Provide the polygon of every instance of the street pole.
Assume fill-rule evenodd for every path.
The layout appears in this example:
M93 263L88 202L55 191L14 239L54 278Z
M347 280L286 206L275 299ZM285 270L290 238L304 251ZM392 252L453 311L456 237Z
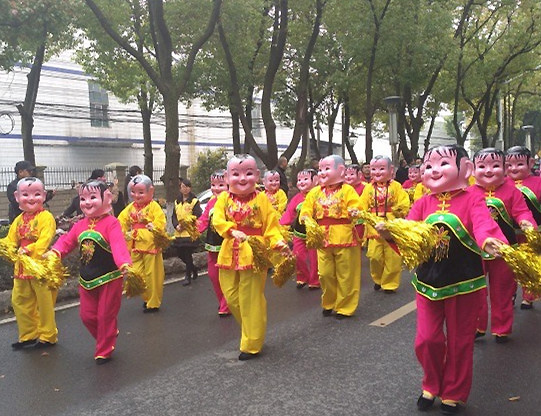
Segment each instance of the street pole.
M389 114L389 143L391 147L392 159L394 165L397 166L398 165L397 160L398 152L397 154L398 136L398 108L401 102L401 96L390 96L383 99L387 106Z
M533 147L532 148L531 132L534 128L534 126L532 125L525 125L520 128L525 132L525 147L529 149L532 153L532 155L535 153Z

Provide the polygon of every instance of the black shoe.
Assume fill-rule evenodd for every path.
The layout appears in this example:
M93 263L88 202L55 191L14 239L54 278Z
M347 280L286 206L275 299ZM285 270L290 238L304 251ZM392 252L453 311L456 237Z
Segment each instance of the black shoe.
M337 320L341 320L346 319L352 317L350 316L339 313L336 313L335 319L336 318Z
M298 282L296 285L297 290L298 289L301 289L306 286L306 283L302 282Z
M375 291L379 291L381 289L381 285L377 284L376 285L375 283L373 287Z
M147 305L147 302L144 302L143 305L143 309L146 309Z
M533 304L530 302L526 301L522 301L521 306L520 304L520 309L524 310L528 310L533 309Z
M459 413L460 411L460 406L457 404L453 405L442 403L441 402L440 409L442 414L447 415L454 415Z
M309 286L308 289L311 290L319 290L320 288L320 286Z
M183 286L187 286L191 284L191 273L189 274L187 273L185 278L183 282L182 283Z
M495 335L495 342L501 344L507 343L509 341L509 337L505 335Z
M395 294L396 292L395 290L389 289L384 289L384 293L389 294Z
M31 348L35 346L35 345L38 341L38 339L34 339L30 340L19 342L12 343L11 346L13 349L14 350L19 350L27 348Z
M143 313L154 313L159 312L160 308L158 307L156 308L145 308L143 311Z
M327 317L331 316L333 310L331 309L323 309L322 311L322 315L325 317Z
M253 353L241 352L239 355L238 359L241 361L246 361L257 357L258 355L258 353Z
M476 330L475 337L475 339L477 339L485 336L485 332L482 332L478 330Z
M192 272L192 279L195 280L198 278L198 270L196 269L195 268Z
M52 343L44 341L40 341L36 343L35 343L33 347L35 349L44 349L52 347L56 345L56 343Z
M109 357L97 357L95 360L97 365L102 365L108 363L113 358Z
M431 399L426 398L421 394L417 401L417 407L419 411L426 411L430 408L431 408L434 403L435 399L435 397Z

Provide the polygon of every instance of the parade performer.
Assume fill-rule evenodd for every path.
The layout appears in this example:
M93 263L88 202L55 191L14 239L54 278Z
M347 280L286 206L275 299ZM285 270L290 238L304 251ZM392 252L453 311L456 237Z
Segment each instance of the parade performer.
M345 182L353 187L356 191L359 196L361 195L366 185L364 181L364 177L362 169L359 165L355 164L351 164L346 166L344 177ZM363 221L359 219L356 224L355 227L358 237L362 244L364 243L365 231L365 227Z
M58 332L55 320L55 313L54 308L58 290L50 288L29 273L18 259L14 268L12 298L12 304L18 327L18 341L12 344L13 350L19 350L25 348L44 348L56 345L58 338ZM18 249L18 256L29 256L34 259L40 259L47 250L55 234L56 228L55 219L51 213L43 209L46 193L43 183L35 177L24 177L18 181L14 196L22 213L15 217L10 227L5 241Z
M523 146L515 146L508 149L506 153L506 172L508 177L513 181L515 185L522 193L527 205L531 212L537 224L541 224L541 177L534 176L531 169L535 163L535 159L533 158L529 149ZM533 309L533 302L538 298L534 295L524 290L523 289L522 298L521 309ZM519 243L525 242L524 236L519 233L517 237Z
M420 165L413 165L408 168L408 179L404 182L402 186L407 192L410 199L410 203L413 203L415 200L415 193L417 185L422 184L421 179L421 169Z
M416 291L417 319L417 330L415 342L416 355L423 369L422 393L417 402L418 410L427 411L433 405L436 395L442 399L441 409L444 414L456 414L460 409L460 405L466 403L471 389L473 368L473 349L477 319L486 283L483 271L481 256L498 255L498 247L507 240L488 210L483 197L467 189L468 179L473 169L473 165L462 146L446 145L430 149L425 155L423 181L432 193L415 202L406 219L431 223L440 228L441 243L429 260L418 267L412 283Z
M306 230L304 225L299 222L299 213L303 203L307 194L317 183L317 172L312 169L306 169L301 171L297 175L297 187L300 191L292 198L280 220L280 224L292 226L293 234L293 252L296 257L296 265L297 273L296 278L297 288L300 289L308 285L308 289L320 289L320 284L318 275L317 258L317 250L306 248Z
M354 213L360 209L359 196L353 187L344 183L345 164L343 159L335 154L319 160L319 185L315 187L307 194L300 212L300 223L306 223L308 219L316 221L318 225L324 229L325 236L322 247L317 249L318 261L318 270L322 292L321 303L323 316L330 316L335 310L337 320L352 316L357 309L360 293L360 277L361 257L359 239L354 227Z
M510 244L515 244L517 240L515 235L514 224L519 224L522 229L538 227L520 192L512 183L506 180L505 173L505 156L503 152L494 148L487 148L479 151L474 155L474 176L477 184L471 187L471 191L485 198L488 208ZM513 319L513 304L512 299L516 291L517 286L511 270L502 259L495 259L483 261L484 271L488 274L491 311L491 331L497 342L505 342L512 331ZM476 338L485 335L488 322L488 304L484 296L477 326Z
M206 231L205 248L207 252L208 268L208 275L213 287L219 304L218 313L220 317L228 317L231 313L228 307L227 302L221 288L219 280L219 271L217 265L218 254L220 250L223 239L216 231L212 225L212 219L214 211L214 206L217 200L217 196L228 189L225 179L225 170L218 170L211 174L210 178L212 197L208 202L203 213L198 220L198 228L200 233Z
M288 199L286 194L283 189L280 188L280 176L278 172L274 170L270 170L264 174L263 183L265 189L265 193L269 199L272 205L276 210L280 217L285 211Z
M228 162L226 175L229 191L220 193L214 207L212 223L216 230L224 239L218 256L219 280L230 310L241 327L240 351L239 360L243 361L257 357L261 350L265 339L267 318L266 301L264 292L267 270L254 270L254 254L247 238L253 237L273 249L277 249L289 254L288 247L281 234L276 211L270 203L265 193L256 191L256 186L260 175L254 158L248 155L235 155Z
M144 302L143 313L159 312L163 297L163 287L165 275L163 261L162 248L156 241L156 234L163 235L165 231L166 218L162 208L153 198L154 194L154 187L151 179L145 175L136 175L129 181L128 188L131 202L120 214L118 218L127 241L133 263L134 271L145 278L147 290L141 295Z
M83 323L96 340L94 357L97 364L104 364L110 361L116 344L118 333L117 318L121 303L123 284L122 278L128 267L132 262L119 221L111 213L112 195L105 183L99 180L91 180L81 186L79 191L80 199L80 206L86 218L75 223L68 233L61 236L53 246L51 250L62 258L79 246L81 258L79 283L80 307L80 315Z
M410 206L409 196L400 183L392 179L393 175L393 167L392 162L388 157L380 156L375 156L370 163L372 181L365 188L360 198L361 204L361 209L371 212L384 219L391 219L403 217L407 214ZM368 242L367 256L370 260L370 271L374 284L374 290L383 289L385 293L393 293L399 288L402 268L402 262L400 257L397 253L378 233L373 227L367 224L366 235Z
M199 238L187 227L190 227L197 231L196 219L201 216L202 210L199 202L192 190L192 183L187 179L180 179L180 194L175 201L175 211L172 217L172 223L175 228L175 239L172 246L176 251L177 255L186 265L185 278L181 285L186 286L190 285L193 277L194 281L198 276L198 271L193 261L193 253L199 245Z

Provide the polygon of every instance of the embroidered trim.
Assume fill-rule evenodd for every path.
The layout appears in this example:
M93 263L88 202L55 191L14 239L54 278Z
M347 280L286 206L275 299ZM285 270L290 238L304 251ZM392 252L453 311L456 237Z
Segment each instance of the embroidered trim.
M435 288L418 280L416 273L411 281L417 293L431 300L441 300L460 295L474 292L486 287L486 280L484 275L468 280L447 286L440 288Z
M532 191L532 190L527 187L523 185L517 185L517 187L523 194L532 204L537 211L541 213L541 205L535 194Z
M502 200L496 197L488 197L487 196L486 201L487 206L495 209L500 217L509 225L512 227L514 227L513 221L510 216Z
M105 274L89 281L84 280L82 277L79 277L79 282L82 287L87 290L91 290L104 284L122 277L122 274L120 270L116 270Z
M78 241L80 245L83 240L88 239L93 241L96 243L105 250L110 253L111 253L111 249L109 244L108 243L102 235L102 234L97 231L93 230L86 230L79 235L78 240Z

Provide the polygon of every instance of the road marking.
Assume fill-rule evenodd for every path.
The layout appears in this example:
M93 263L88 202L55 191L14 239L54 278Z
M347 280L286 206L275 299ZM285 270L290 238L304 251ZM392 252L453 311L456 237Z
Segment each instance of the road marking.
M368 325L380 327L385 327L389 325L395 321L403 317L412 312L416 309L416 300L409 303L382 317L376 320Z
M77 307L79 306L80 302L76 301L78 302L74 302L55 307L55 311L60 311L72 308ZM183 277L179 278L173 278L167 279L164 283L164 285L166 285L174 283L185 280L185 279L186 278ZM0 320L0 325L6 324L8 323L15 322L17 318L13 317L9 317L11 318L7 318ZM203 276L205 275L201 275L199 276Z

